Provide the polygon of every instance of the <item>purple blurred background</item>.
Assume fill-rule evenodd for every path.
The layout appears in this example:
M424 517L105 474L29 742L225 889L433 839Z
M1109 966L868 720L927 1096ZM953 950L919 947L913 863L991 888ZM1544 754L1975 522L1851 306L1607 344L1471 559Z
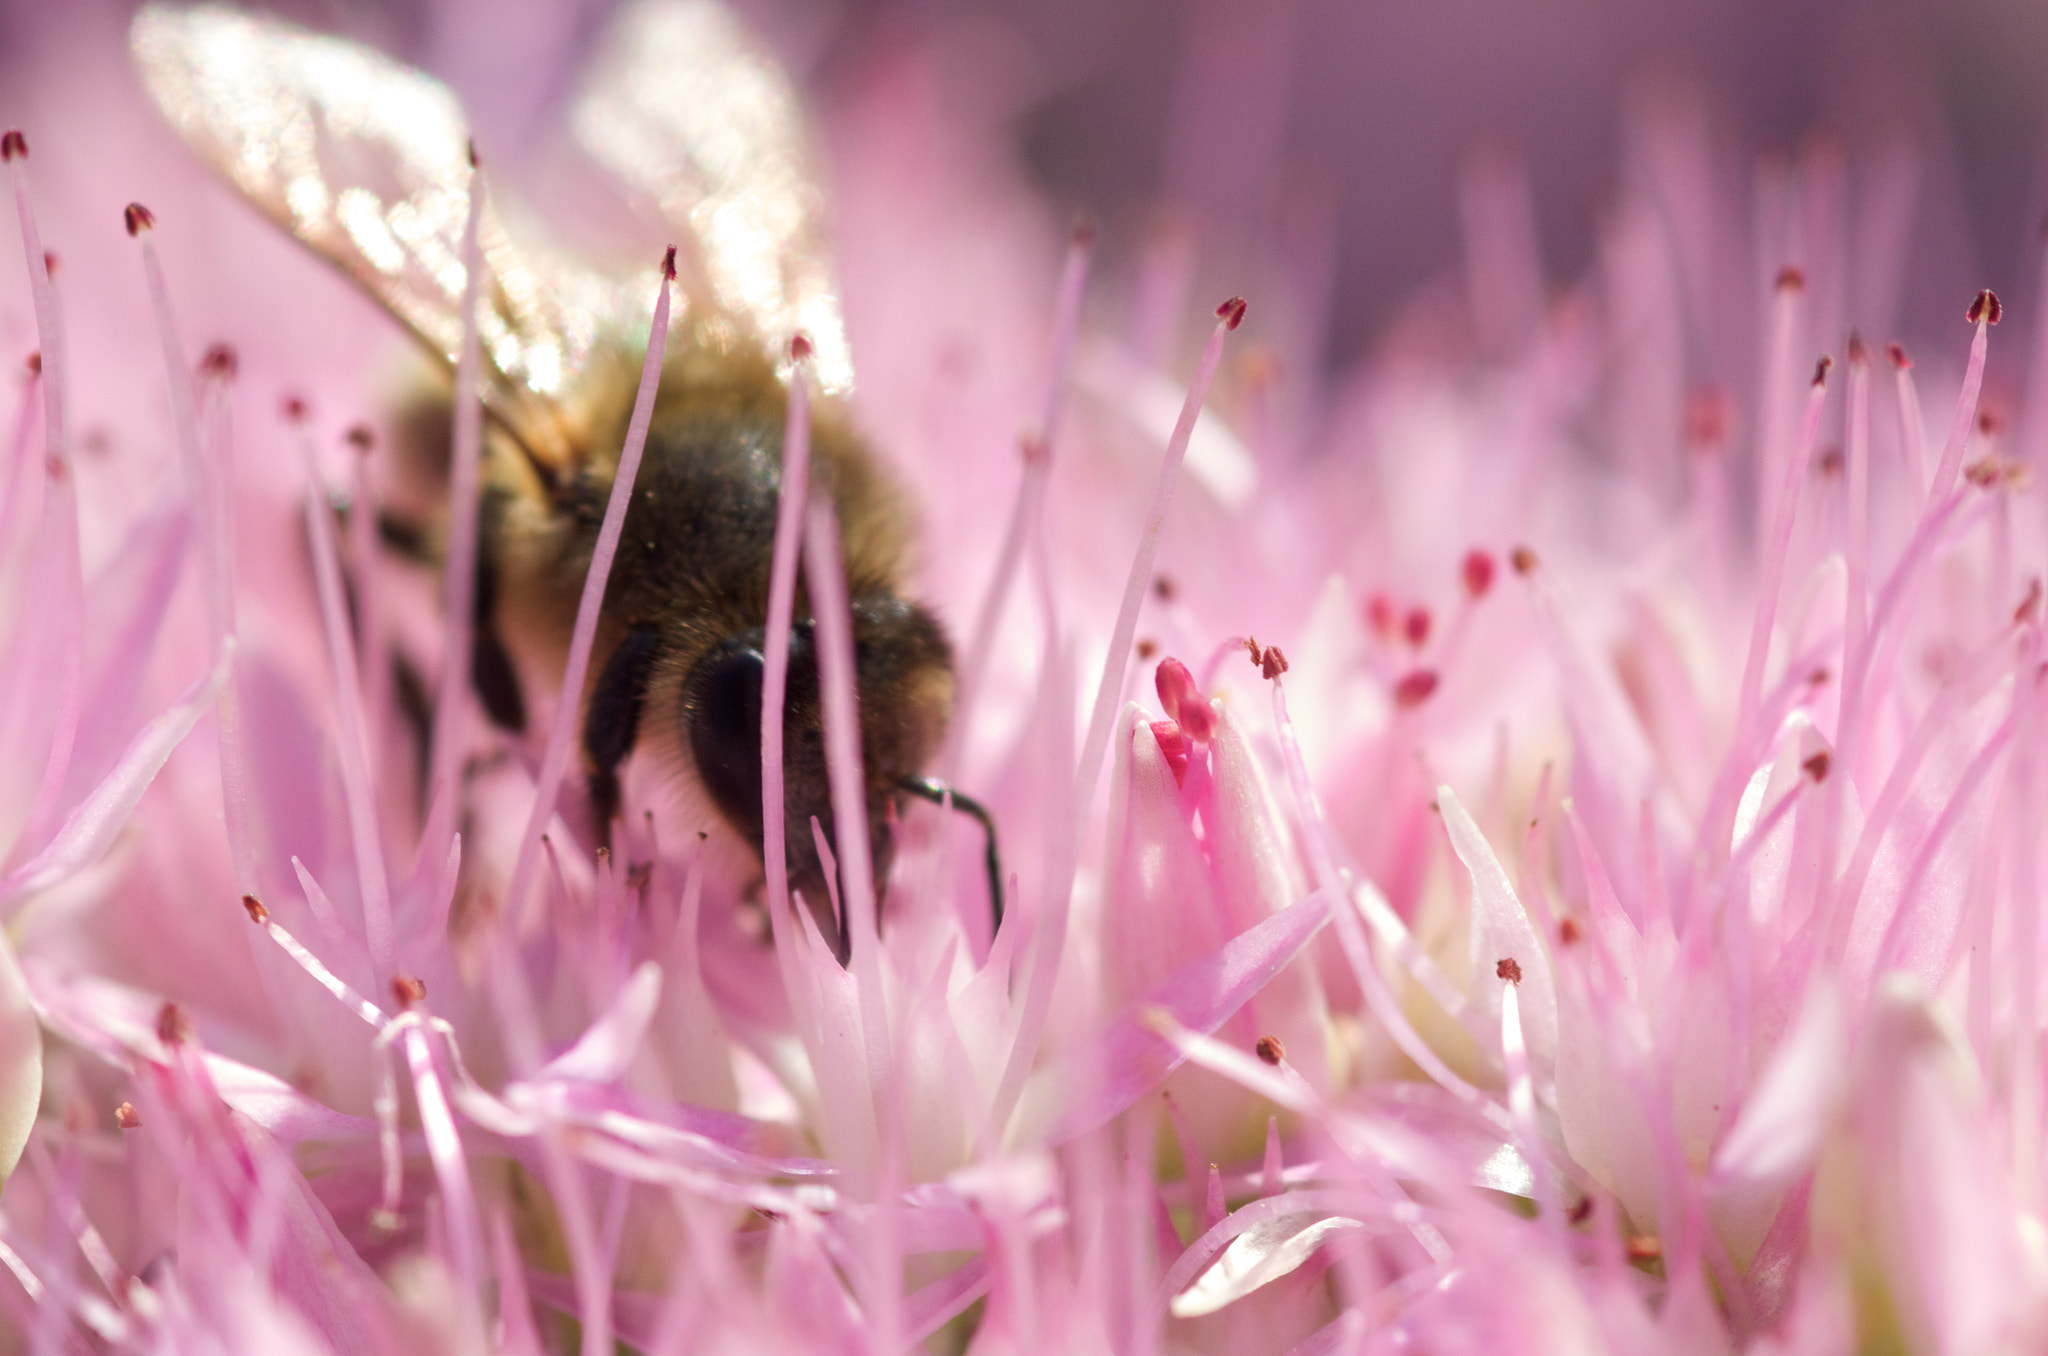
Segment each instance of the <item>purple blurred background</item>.
M742 0L795 66L822 89L885 42L906 36L965 43L1003 80L977 91L1009 118L1029 169L1055 204L1094 212L1116 244L1151 228L1163 203L1204 224L1204 254L1228 256L1233 235L1313 239L1329 247L1327 356L1357 355L1410 295L1458 260L1460 157L1476 144L1507 145L1527 163L1543 257L1554 285L1578 278L1594 257L1598 228L1627 159L1626 110L1633 100L1688 85L1701 91L1742 173L1749 157L1775 149L1797 155L1816 129L1832 129L1851 156L1906 135L1924 158L1899 329L1907 338L1957 309L1977 285L1999 289L2031 331L2048 121L2048 6L2037 0L1944 0L1916 5L1865 0L1730 0L1701 4L1608 0L961 0L944 4ZM449 79L470 107L485 142L500 155L535 141L611 0L287 0L271 7L303 21L372 41ZM115 0L8 0L0 10L0 71L12 77L119 34L131 5Z

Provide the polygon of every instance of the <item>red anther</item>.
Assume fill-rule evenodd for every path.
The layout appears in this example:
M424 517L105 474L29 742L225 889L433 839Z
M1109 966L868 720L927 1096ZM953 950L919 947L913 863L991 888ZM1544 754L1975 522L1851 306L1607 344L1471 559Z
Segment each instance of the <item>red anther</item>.
M139 237L142 232L153 228L155 224L153 215L148 208L138 203L130 203L124 209L124 220L127 232L132 237Z
M413 976L398 974L391 979L391 990L394 1000L401 1009L408 1009L424 1001L426 994L426 987L423 981Z
M1523 977L1522 970L1517 960L1512 957L1499 959L1496 966L1496 977L1519 986Z
M132 1103L124 1101L117 1106L114 1114L117 1127L123 1131L138 1129L142 1124L141 1118Z
M242 898L242 903L252 922L258 925L262 925L268 922L270 916L266 906L255 896L251 894L245 894Z
M1987 436L1995 435L2003 430L2004 422L2002 415L1995 410L1985 409L1980 411L1977 423L1978 431Z
M801 362L811 358L813 351L812 341L806 333L799 331L792 336L790 343L790 356L792 361Z
M1833 359L1827 355L1821 355L1817 361L1810 384L1816 387L1824 386L1828 375L1833 365Z
M1383 641L1391 640L1396 624L1396 609L1392 600L1386 593L1376 591L1368 597L1365 607L1366 620L1375 634Z
M1286 1056L1283 1042L1278 1036L1266 1035L1259 1038L1255 1046L1255 1052L1262 1061L1271 1066L1278 1066L1285 1060Z
M1137 658L1142 661L1149 661L1158 655L1159 648L1158 643L1150 637L1138 639L1134 645L1134 652Z
M1783 292L1798 293L1803 292L1805 285L1803 270L1794 264L1782 267L1775 281L1776 290Z
M2015 626L2031 623L2039 613L2043 595L2043 581L2037 576L2030 579L2026 593L2012 615Z
M675 246L671 245L666 248L661 267L662 275L665 280L673 281L677 277L676 260L677 252Z
M54 251L46 249L43 253L43 261L46 274L53 277L59 272L61 261L59 255Z
M1162 574L1155 577L1153 584L1153 592L1161 601L1172 602L1177 596L1177 583L1169 576Z
M1229 330L1236 330L1243 320L1247 307L1243 297L1233 297L1220 304L1215 313L1225 324Z
M1403 618L1402 627L1403 637L1412 648L1419 649L1426 644L1433 626L1433 616L1427 607L1417 606L1410 609Z
M1466 553L1461 563L1461 583L1467 597L1476 601L1488 593L1492 585L1496 568L1494 560L1488 552L1474 548Z
M1573 918L1566 916L1559 921L1558 932L1560 943L1567 946L1575 945L1581 940L1582 934L1580 926Z
M2000 301L1992 291L1986 289L1980 291L1973 300L1966 313L1969 322L1997 325L2002 317L2002 307Z
M199 365L199 372L204 377L232 380L238 375L239 367L238 353L233 347L225 343L215 343L207 348Z
M1647 1262L1660 1260L1662 1256L1661 1241L1654 1236L1640 1235L1632 1235L1627 1238L1625 1244L1625 1253L1629 1262Z
M166 1002L160 1009L156 1024L156 1033L160 1041L167 1046L181 1045L192 1037L192 1026L189 1019L176 1004Z
M1861 367L1866 365L1868 356L1865 344L1859 333L1852 331L1849 336L1847 344L1847 359L1852 366Z
M1575 1226L1582 1223L1591 1216L1594 1206L1591 1196L1585 1196L1573 1205L1567 1215L1568 1222Z
M1964 475L1974 485L1988 490L2002 478L2002 469L1999 460L1994 456L1987 456L1964 467Z
M375 444L375 437L372 429L366 424L360 422L350 426L344 433L344 441L359 453L367 453L372 450Z
M281 405L281 412L287 421L296 424L304 422L310 416L310 408L307 401L299 395L293 394L285 396Z
M1511 551L1510 562L1513 569L1519 576L1527 576L1536 570L1540 562L1535 552L1525 545L1518 545Z
M1189 758L1187 743L1181 728L1171 720L1150 722L1150 728L1156 741L1172 772L1177 786L1184 784Z
M1816 467L1817 473L1823 476L1833 476L1841 473L1845 464L1844 450L1838 446L1833 446L1824 450L1817 460Z
M1438 674L1432 669L1415 669L1403 676L1397 683L1393 692L1393 699L1397 707L1404 709L1412 709L1428 699L1436 691L1440 681Z
M1831 673L1825 666L1813 668L1806 677L1808 685L1816 688L1825 685L1831 678Z
M1201 693L1191 672L1181 660L1169 657L1160 662L1155 673L1155 685L1163 709L1194 741L1205 743L1214 737L1218 719L1207 698Z
M1098 236L1098 223L1092 214L1083 211L1075 217L1070 234L1070 243L1077 247L1088 248L1093 246Z
M1912 361L1901 343L1894 341L1887 344L1887 353L1896 370L1910 370Z
M1831 769L1831 756L1827 750L1820 750L1801 762L1801 769L1817 784L1825 781Z
M33 376L40 377L43 367L42 356L39 350L31 352L27 357L26 364L28 372Z
M1270 682L1289 670L1289 664L1279 646L1267 646L1260 662L1262 676Z
M1685 415L1685 430L1689 444L1695 448L1716 447L1722 445L1727 438L1729 419L1729 406L1725 394L1716 388L1707 387L1697 390L1688 399Z
M24 135L18 130L10 130L0 136L0 161L12 161L18 158L25 158L28 152Z

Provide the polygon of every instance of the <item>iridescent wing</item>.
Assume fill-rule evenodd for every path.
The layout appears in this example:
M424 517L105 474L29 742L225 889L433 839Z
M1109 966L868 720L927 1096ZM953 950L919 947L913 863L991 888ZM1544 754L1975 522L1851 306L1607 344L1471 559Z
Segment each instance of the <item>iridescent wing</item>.
M458 103L444 86L365 47L224 7L172 8L150 4L133 21L130 44L148 90L184 139L261 211L340 268L452 365L460 350L465 273L460 252L468 209L469 135ZM479 324L491 409L538 452L561 395L572 389L596 343L607 333L620 290L610 282L551 261L546 268L514 248L488 202L479 227L485 274Z
M853 373L826 240L825 199L818 182L818 162L798 95L778 63L746 32L731 12L713 0L631 0L617 17L585 76L571 116L574 135L585 151L632 191L643 197L693 245L695 269L716 304L748 325L777 351L799 330L810 336L819 383L829 392L851 389Z

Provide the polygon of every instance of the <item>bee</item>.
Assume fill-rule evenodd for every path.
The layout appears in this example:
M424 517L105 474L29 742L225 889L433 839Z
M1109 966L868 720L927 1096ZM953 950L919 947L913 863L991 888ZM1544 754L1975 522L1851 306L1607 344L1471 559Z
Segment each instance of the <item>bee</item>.
M929 608L906 596L912 532L903 497L845 414L853 375L822 231L823 209L801 107L787 78L722 7L698 0L643 0L620 15L569 122L584 153L683 236L684 289L581 700L582 753L599 841L620 809L620 767L637 748L672 762L687 803L763 851L761 732L767 613L789 370L773 356L806 335L818 386L810 474L836 508L852 615L867 813L878 898L889 871L899 797L950 798L988 828L992 898L1001 918L992 826L982 808L921 776L949 718L955 680L948 638ZM451 371L463 339L463 248L471 180L470 140L459 106L444 86L365 47L229 8L150 6L134 19L130 44L149 91L181 135L255 207L356 282ZM560 673L633 401L652 280L606 276L576 260L518 246L487 201L480 220L485 433L472 682L491 721L515 734L527 724L522 675ZM799 592L785 709L785 855L792 885L823 915L828 891L809 821L833 835L813 626ZM436 451L445 477L452 393L400 410L400 441Z

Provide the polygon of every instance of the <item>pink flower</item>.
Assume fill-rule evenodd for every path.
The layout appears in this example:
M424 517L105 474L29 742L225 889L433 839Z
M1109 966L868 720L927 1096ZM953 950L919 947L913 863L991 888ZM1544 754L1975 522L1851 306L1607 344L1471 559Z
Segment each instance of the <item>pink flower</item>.
M399 494L375 375L391 327L213 190L140 104L126 67L91 68L108 110L8 139L28 262L0 329L40 353L0 468L0 1318L1 1349L300 1351L810 1350L2023 1352L2048 1340L2048 1236L2042 1224L2042 517L2026 482L2039 454L1984 371L2001 304L1985 292L1912 363L1853 337L1841 250L1818 237L1783 260L1788 193L1753 208L1711 170L1725 150L1678 105L1643 110L1595 274L1545 305L1519 170L1492 158L1468 171L1468 290L1432 290L1322 402L1280 356L1311 350L1312 321L1256 295L1187 324L1188 236L1125 247L1061 230L1016 169L991 99L1001 52L903 27L823 87L856 417L915 489L924 519L921 587L956 638L957 720L934 770L987 805L1001 834L1000 931L973 820L906 803L882 908L847 871L850 961L718 818L696 815L654 757L630 759L613 848L597 850L571 769L575 704L535 689L531 736L502 736L474 717L437 578L377 548L373 508ZM855 768L835 523L790 498L778 578L812 600L834 765ZM1839 200L1841 164L1821 154L1785 172L1813 214ZM440 754L421 755L404 709L447 671ZM717 13L649 0L625 14L644 38ZM412 117L465 127L446 92L414 82ZM1760 249L1787 267L1763 290L1727 263ZM1907 198L1877 196L1869 231L1897 233ZM807 446L808 407L793 401L786 446Z

